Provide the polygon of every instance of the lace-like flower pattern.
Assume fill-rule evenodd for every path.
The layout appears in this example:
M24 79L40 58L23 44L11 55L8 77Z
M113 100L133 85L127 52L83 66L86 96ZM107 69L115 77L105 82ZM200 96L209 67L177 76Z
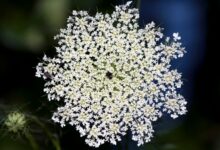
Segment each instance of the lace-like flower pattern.
M73 126L79 131L80 135L86 137L85 142L92 147L97 147L106 142L116 144L129 129L132 134L132 139L140 145L151 140L153 132L152 123L162 116L163 113L168 113L173 119L186 113L186 102L183 96L177 93L177 89L181 88L182 83L181 78L181 74L171 68L170 63L172 59L176 59L183 56L185 52L179 41L181 39L178 33L174 33L172 37L163 37L162 29L155 26L154 22L149 23L145 27L141 29L138 24L139 14L138 10L130 7L131 1L124 5L116 6L115 11L111 14L107 14L97 13L94 17L89 15L86 11L73 11L72 15L68 19L68 23L66 28L60 30L60 34L54 37L58 40L58 45L56 48L56 56L53 58L43 57L43 62L39 63L37 67L36 77L42 77L46 81L44 90L47 94L49 100L63 101L64 105L58 107L56 112L53 115L52 119L63 127L68 124Z

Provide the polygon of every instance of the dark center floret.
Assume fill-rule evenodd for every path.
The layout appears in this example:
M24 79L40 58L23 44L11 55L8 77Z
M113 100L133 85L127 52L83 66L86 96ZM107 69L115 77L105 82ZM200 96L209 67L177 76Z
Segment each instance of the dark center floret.
M106 76L108 79L112 79L113 78L113 74L112 73L108 71L106 74Z

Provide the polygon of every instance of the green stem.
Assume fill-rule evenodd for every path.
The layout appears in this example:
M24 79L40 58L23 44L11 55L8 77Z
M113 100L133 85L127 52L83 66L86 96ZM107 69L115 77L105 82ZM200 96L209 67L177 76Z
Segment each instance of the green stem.
M25 135L28 140L29 141L31 146L32 146L33 150L40 150L37 143L36 142L34 138L30 133L26 132Z
M123 150L122 143L118 142L117 147L118 150Z
M136 6L139 10L140 8L140 4L141 0L136 0Z
M125 139L126 140L125 143L125 150L129 150L129 136L127 132Z
M58 140L55 138L53 136L50 131L46 128L46 126L42 123L35 117L31 117L32 120L42 128L47 135L49 139L50 139L56 150L61 150L60 144Z

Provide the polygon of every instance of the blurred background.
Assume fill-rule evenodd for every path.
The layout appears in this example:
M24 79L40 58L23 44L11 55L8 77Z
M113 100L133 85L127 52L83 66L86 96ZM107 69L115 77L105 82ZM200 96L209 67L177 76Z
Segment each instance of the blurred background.
M87 10L91 13L100 12L109 12L113 11L115 5L126 3L126 0L34 0L30 1L24 0L1 0L0 5L0 124L0 150L29 150L33 149L46 150L84 150L93 149L84 144L84 138L80 138L79 133L70 127L60 128L58 124L53 124L50 119L52 113L56 108L55 104L49 103L43 91L44 81L35 77L35 67L42 58L45 53L50 56L54 55L56 43L53 39L53 36L59 33L59 29L65 27L67 17L71 14L72 10ZM136 0L133 5L140 8L140 25L143 26L150 21L154 21L161 27L165 28L165 35L172 35L173 32L179 32L182 37L182 43L186 47L187 53L184 58L178 60L173 63L174 67L183 73L184 85L180 92L184 95L188 102L188 114L175 120L165 117L154 125L155 129L155 135L151 142L138 148L135 143L131 141L129 135L122 140L116 147L109 144L102 145L99 149L112 150L118 150L122 149L129 150L220 150L220 67L218 51L220 51L218 46L220 38L220 0ZM26 115L28 124L22 132L18 131L14 134L8 132L6 127L3 125L8 115L13 112L18 112Z

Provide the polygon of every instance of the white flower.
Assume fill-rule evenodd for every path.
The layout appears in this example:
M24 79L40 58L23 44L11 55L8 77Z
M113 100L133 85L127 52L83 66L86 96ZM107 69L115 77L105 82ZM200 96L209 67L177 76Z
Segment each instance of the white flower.
M178 33L174 33L172 38L167 37L163 38L162 29L156 27L154 22L149 23L142 29L139 28L138 23L139 13L137 9L130 7L131 1L124 5L116 6L115 11L111 14L107 14L97 13L94 17L90 16L84 11L73 11L72 15L68 19L68 23L66 29L61 29L60 34L55 37L58 41L59 46L56 49L57 55L53 58L44 57L43 62L38 64L37 69L36 76L41 77L46 80L45 89L49 100L63 101L65 105L58 107L52 118L54 121L59 123L62 127L68 124L73 126L79 131L81 136L86 136L86 143L91 146L97 147L106 142L114 144L121 140L121 136L125 135L127 130L131 130L132 135L132 139L140 145L150 141L153 135L153 131L152 123L162 116L164 112L168 113L171 117L175 118L186 113L186 100L175 90L182 86L181 75L176 70L172 70L170 64L171 60L184 56L185 50L177 40L180 40Z
M180 40L181 38L179 35L179 33L173 33L174 41Z

